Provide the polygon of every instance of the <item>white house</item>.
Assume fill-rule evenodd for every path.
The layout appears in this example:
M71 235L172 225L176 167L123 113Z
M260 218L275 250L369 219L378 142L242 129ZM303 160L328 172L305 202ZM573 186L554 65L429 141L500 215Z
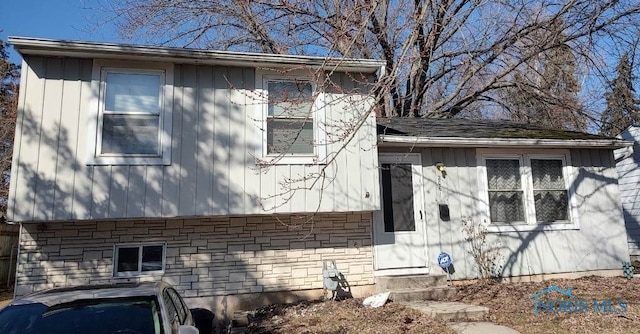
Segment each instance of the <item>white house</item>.
M617 165L617 169L619 176L619 183L625 223L628 236L629 251L632 259L640 259L640 127L636 126L631 126L623 131L619 136L624 140L633 142L633 146L616 150Z
M487 242L500 248L494 264L503 275L532 277L560 273L620 274L620 261L629 259L612 149L628 146L627 142L585 134L481 121L406 119L376 119L371 92L384 65L380 61L226 52L10 37L9 41L24 58L11 183L8 220L21 225L20 251L16 283L16 296L54 286L138 280L164 280L174 285L194 305L207 305L222 314L244 306L321 294L323 260L335 260L355 296L371 293L379 276L442 274L435 259L442 250L453 256L455 279L476 278L478 271L463 230L466 223L483 224L489 232Z

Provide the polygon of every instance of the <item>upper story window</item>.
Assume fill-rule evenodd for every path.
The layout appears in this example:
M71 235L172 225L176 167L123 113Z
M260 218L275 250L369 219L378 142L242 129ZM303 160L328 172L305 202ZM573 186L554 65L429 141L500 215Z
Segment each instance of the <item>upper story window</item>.
M573 178L569 161L569 152L565 150L551 150L547 152L535 151L528 153L494 153L484 152L480 154L479 164L480 172L480 197L483 204L485 215L491 223L491 229L501 231L513 228L518 230L537 229L544 225L548 229L578 228L576 208L572 203L573 192L572 182Z
M141 67L122 66L120 62L96 62L94 69L94 88L98 89L96 125L94 148L90 163L97 164L170 164L171 108L172 104L172 72L169 66L154 64Z
M324 124L324 111L321 105L322 95L318 90L316 85L309 77L272 75L267 72L258 71L258 95L262 99L258 109L262 139L263 143L257 155L263 162L278 162L290 164L301 163L305 164L316 163L324 159L324 132L322 128Z

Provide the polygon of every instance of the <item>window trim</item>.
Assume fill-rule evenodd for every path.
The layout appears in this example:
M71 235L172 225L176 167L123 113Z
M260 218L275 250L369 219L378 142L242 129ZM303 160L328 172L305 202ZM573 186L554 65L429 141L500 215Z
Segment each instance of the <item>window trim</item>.
M566 149L551 149L505 150L477 149L477 169L479 209L481 221L488 222L487 228L489 232L510 232L533 231L564 230L575 230L580 228L576 193L574 187L576 176L571 160L570 151ZM520 170L521 184L523 191L525 222L514 224L491 224L486 165L486 159L516 159L520 161ZM531 159L540 159L561 160L563 164L562 170L568 201L568 220L555 223L537 223L535 215L535 201L533 193L533 182L531 164Z
M322 89L312 78L309 72L301 71L293 71L286 74L281 74L278 72L266 70L256 70L256 83L255 96L257 100L255 111L256 117L257 138L262 142L256 145L255 156L257 164L321 164L325 162L326 158L326 135L325 122L326 112L325 93ZM268 112L268 81L289 80L307 81L311 83L312 87L312 92L315 96L312 109L314 144L313 143L314 152L311 154L289 153L285 154L268 154L267 141L267 122L269 117Z
M105 60L94 60L92 71L91 91L94 93L91 97L91 111L88 124L89 131L87 153L87 165L171 165L171 142L174 74L173 64L127 61ZM159 115L158 155L110 154L101 154L104 110L105 88L105 79L108 72L127 73L146 73L161 74L161 88L160 92L161 104Z
M148 276L161 275L165 273L166 266L166 262L167 248L166 242L151 242L147 243L131 243L115 244L113 248L113 257L112 276L115 278L122 278L141 277ZM117 272L118 260L118 248L133 248L138 246L138 255L139 253L138 264L139 270L137 271ZM142 271L142 249L147 246L162 246L162 269L153 271Z

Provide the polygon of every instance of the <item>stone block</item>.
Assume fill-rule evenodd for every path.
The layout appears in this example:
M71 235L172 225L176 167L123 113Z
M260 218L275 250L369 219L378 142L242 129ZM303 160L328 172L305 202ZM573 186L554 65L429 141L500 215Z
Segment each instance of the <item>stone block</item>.
M230 253L235 252L244 252L245 250L245 246L243 245L228 245L227 251Z
M74 255L82 255L83 253L83 249L81 248L63 248L60 250L60 254L61 256Z
M262 246L260 245L253 244L249 244L244 246L244 250L248 252L253 252L258 251L262 249Z
M290 240L286 239L272 239L270 243L271 246L278 247L287 247L288 249L290 242Z
M199 279L198 275L181 275L179 279L180 284L190 283L193 282L197 282Z
M229 227L227 230L227 234L238 234L243 233L244 229L243 227Z
M101 251L85 251L83 255L83 261L99 260L102 259L103 252Z
M48 245L57 245L61 244L61 238L57 238L51 237L52 238L47 238L46 241Z
M283 266L279 266L277 267L273 267L272 271L270 271L274 274L290 274L291 272L291 268L289 267Z
M180 230L178 229L167 229L162 231L162 236L166 237L171 236L175 236L180 235Z
M214 278L225 278L229 276L229 270L223 270L213 269L215 270L210 270L208 276Z
M197 252L197 247L180 247L180 254L192 254Z
M298 268L296 269L292 269L291 272L291 276L294 278L305 278L309 275L308 274L307 268Z
M228 244L226 243L228 242L208 242L207 244L207 248L210 249L227 249Z
M92 232L92 238L95 239L104 239L111 238L111 231L100 231L98 232Z
M246 273L242 272L233 272L229 274L228 279L229 282L244 282L246 279Z

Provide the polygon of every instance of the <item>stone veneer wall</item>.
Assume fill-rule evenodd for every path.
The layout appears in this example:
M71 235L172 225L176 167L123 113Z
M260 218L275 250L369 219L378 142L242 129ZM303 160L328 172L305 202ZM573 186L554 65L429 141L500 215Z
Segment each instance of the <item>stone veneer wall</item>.
M167 242L165 275L143 277L139 280L163 280L172 284L186 297L202 297L322 288L322 261L335 259L338 267L351 286L374 284L371 236L371 213L316 214L312 217L282 216L218 217L162 220L54 222L38 224L23 224L15 294L19 296L46 288L87 284L100 284L120 281L124 278L113 278L114 245L122 243L151 242Z

